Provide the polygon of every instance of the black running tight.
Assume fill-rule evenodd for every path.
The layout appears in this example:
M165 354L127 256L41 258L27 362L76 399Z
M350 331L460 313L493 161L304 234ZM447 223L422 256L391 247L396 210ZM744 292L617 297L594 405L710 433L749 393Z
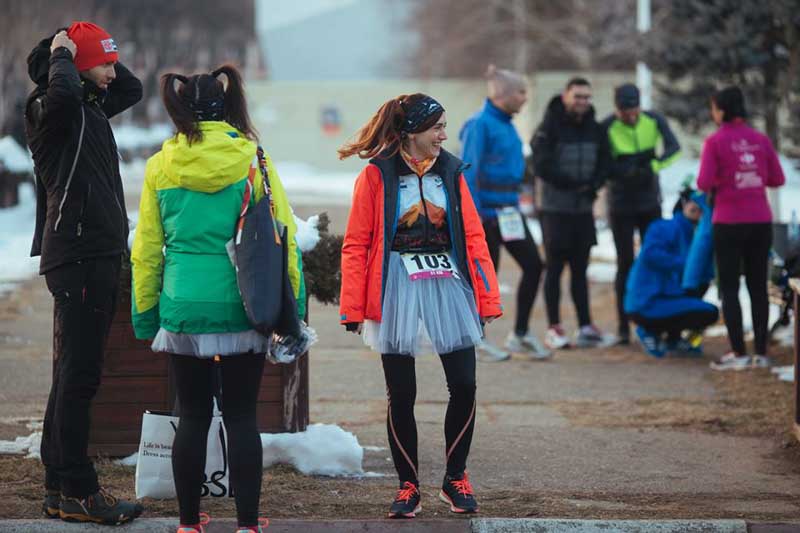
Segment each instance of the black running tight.
M415 358L407 355L383 354L382 360L387 387L388 405L387 428L391 452L401 483L408 481L418 484L417 432L414 411L416 391ZM458 475L465 471L475 423L476 364L474 347L439 355L445 372L450 397L445 417L446 469L448 475Z
M256 421L256 403L265 361L264 354L243 354L222 357L220 362L183 355L170 355L170 373L176 385L180 419L173 445L172 462L181 523L188 525L199 523L199 509L205 470L207 436L213 412L214 375L219 364L222 395L222 414L228 438L228 452L231 487L234 493L239 527L257 525L262 475L263 452Z
M516 335L522 336L528 333L530 316L537 294L543 266L536 244L525 223L525 238L517 241L503 242L497 218L485 220L483 224L486 236L487 245L496 271L499 271L500 257L500 246L503 245L522 270L522 275L518 286L516 298L516 317L514 331Z
M739 292L740 274L744 274L751 305L755 355L766 355L767 349L769 308L767 278L768 274L768 261L772 240L772 223L754 223L752 224L714 224L713 228L714 248L718 272L723 314L732 350L741 355L747 354L744 337L741 306L739 300Z

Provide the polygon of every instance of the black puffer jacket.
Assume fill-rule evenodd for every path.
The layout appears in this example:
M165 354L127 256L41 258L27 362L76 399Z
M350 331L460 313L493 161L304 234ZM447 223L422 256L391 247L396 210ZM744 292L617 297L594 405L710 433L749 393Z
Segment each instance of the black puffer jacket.
M127 248L128 222L120 173L117 146L108 119L134 105L142 96L142 83L120 63L115 64L116 78L105 92L89 81L81 79L69 50L62 47L50 53L51 37L40 42L28 57L29 75L37 86L27 100L25 113L26 135L34 160L37 189L37 218L31 256L41 255L40 273L45 273L61 265L89 258L122 254Z
M608 173L610 158L606 133L596 120L594 109L590 108L579 120L567 113L560 96L556 96L550 102L542 122L535 132L531 140L533 163L536 175L543 181L540 211L547 212L575 214L590 213L599 188L603 185Z

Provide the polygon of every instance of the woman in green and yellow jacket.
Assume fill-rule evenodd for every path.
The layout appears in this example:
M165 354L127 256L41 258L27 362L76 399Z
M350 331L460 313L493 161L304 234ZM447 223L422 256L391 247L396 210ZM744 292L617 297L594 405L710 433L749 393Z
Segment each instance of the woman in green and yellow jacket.
M152 350L169 354L170 372L176 383L180 420L173 447L172 460L181 521L180 533L200 532L199 502L204 473L207 434L213 410L213 357L220 356L223 419L228 433L232 489L236 502L240 532L257 532L262 466L261 442L256 424L256 402L269 340L252 329L247 319L237 285L235 270L225 246L234 234L251 165L258 165L255 133L248 116L241 78L235 67L224 66L211 73L186 77L170 73L162 76L162 94L165 106L177 129L177 134L163 143L162 150L148 159L131 259L133 275L132 300L133 325L137 338L153 340ZM300 296L302 281L301 264L294 237L296 227L286 195L270 158L265 154L276 218L288 227L290 279L296 297ZM256 171L253 203L263 196L261 173ZM305 315L304 298L298 298L300 315ZM218 78L225 74L227 87Z

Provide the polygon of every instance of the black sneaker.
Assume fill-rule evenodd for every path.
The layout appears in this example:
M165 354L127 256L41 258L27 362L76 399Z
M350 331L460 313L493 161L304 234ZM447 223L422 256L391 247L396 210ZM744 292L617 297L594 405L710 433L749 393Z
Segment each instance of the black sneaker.
M399 489L388 514L388 518L414 518L417 513L421 511L420 494L418 486L411 482L406 481Z
M472 487L468 479L468 475L465 471L461 476L445 476L442 488L439 494L439 498L444 502L450 504L450 510L455 513L476 513L478 510L478 504L474 497Z
M42 506L42 510L45 517L51 519L56 519L60 518L61 495L59 490L47 490Z
M91 495L84 499L72 498L62 498L59 515L62 520L69 522L91 522L109 525L117 525L129 522L141 515L143 508L141 504L120 500L101 488L97 493Z

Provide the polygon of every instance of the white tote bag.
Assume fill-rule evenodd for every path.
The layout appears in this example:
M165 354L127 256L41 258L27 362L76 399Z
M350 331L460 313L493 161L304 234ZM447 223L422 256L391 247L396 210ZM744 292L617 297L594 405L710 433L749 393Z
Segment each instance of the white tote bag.
M172 499L176 497L171 458L172 454L172 445L180 418L164 412L146 411L143 416L141 436L135 479L136 498ZM201 493L202 497L233 497L230 487L227 451L227 436L222 419L215 406L215 412L208 432L205 477Z

